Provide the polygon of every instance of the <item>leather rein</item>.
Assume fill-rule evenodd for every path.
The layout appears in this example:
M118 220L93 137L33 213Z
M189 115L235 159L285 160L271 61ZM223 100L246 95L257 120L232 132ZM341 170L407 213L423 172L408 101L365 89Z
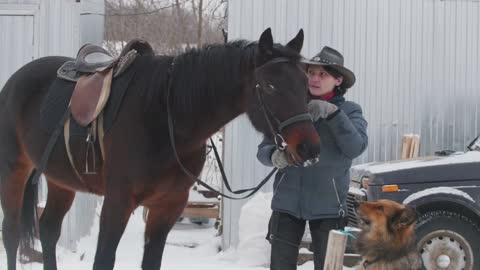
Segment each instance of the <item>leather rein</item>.
M169 135L174 155L178 164L185 174L202 186L220 196L231 199L236 200L244 199L249 197L256 193L260 188L264 186L277 170L277 168L273 168L270 172L256 187L237 190L232 190L224 170L224 168L216 147L212 139L210 138L212 146L222 178L224 184L228 191L234 194L241 194L249 192L249 193L240 197L233 197L225 194L215 189L199 178L191 173L183 164L181 161L175 145L174 124L171 111L170 100L170 96L172 84L172 80L169 81L167 92L167 112ZM292 116L284 121L280 121L272 112L264 101L261 91L263 87L256 83L255 90L256 96L263 114L275 143L276 148L281 151L284 151L288 145L282 135L282 132L284 128L294 123L305 121L312 121L311 117L309 113L303 113ZM263 68L268 65L279 63L291 62L290 59L283 57L277 57L267 62L260 66L255 68L255 72ZM268 85L271 90L275 90L275 87L271 84ZM174 67L174 60L172 60L171 72ZM275 129L272 120L277 124L277 129Z

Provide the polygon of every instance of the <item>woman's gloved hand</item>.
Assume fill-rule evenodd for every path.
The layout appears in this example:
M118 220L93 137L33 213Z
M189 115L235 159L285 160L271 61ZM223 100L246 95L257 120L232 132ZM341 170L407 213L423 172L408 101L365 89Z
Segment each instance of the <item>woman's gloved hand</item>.
M331 114L335 112L338 108L337 106L333 104L326 101L320 100L312 100L307 104L308 111L311 115L314 122L321 118L325 119Z
M276 168L281 169L282 169L288 166L289 164L288 157L286 153L286 152L275 149L273 153L272 154L271 159L272 163Z

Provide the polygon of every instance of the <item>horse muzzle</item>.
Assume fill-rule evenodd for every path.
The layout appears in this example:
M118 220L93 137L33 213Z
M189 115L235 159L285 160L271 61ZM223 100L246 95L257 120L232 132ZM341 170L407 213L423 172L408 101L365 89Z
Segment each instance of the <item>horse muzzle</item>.
M302 166L305 167L310 166L318 162L319 160L320 150L320 146L319 144L315 144L308 142L304 142L306 143L301 143L297 145L297 147L296 151L299 156L303 161Z
M294 165L306 167L315 164L318 160L320 153L320 138L318 133L310 121L305 121L289 125L284 131L285 136L285 140L287 144L286 151L289 153Z

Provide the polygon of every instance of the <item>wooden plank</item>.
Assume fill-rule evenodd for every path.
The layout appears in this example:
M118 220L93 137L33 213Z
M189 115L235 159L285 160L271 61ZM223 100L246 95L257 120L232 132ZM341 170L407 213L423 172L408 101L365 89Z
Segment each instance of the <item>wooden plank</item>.
M203 208L218 207L220 204L220 202L188 202L186 208Z
M418 157L419 151L419 146L420 140L418 135L414 135L413 137L413 141L412 143L413 147L412 147L413 149L411 158L415 158Z
M188 218L215 218L215 219L219 218L220 208L220 202L188 202L188 203L183 212L181 217ZM143 218L146 223L148 214L148 209L144 207L143 212Z
M346 235L335 230L330 230L328 239L326 255L325 259L324 270L341 270L345 267L343 265L344 259L344 254L347 242L347 235Z
M419 151L419 147L420 139L419 135L415 134L409 134L411 135L406 135L402 136L402 144L401 159L407 159L414 158L418 157Z
M402 135L402 144L401 159L407 159L409 155L410 149L410 141L409 136L404 135L403 137Z
M185 208L182 214L182 217L195 218L218 218L219 216L219 209L217 208L187 208L189 207Z
M414 154L415 142L415 136L412 135L410 138L410 145L408 158L413 158Z

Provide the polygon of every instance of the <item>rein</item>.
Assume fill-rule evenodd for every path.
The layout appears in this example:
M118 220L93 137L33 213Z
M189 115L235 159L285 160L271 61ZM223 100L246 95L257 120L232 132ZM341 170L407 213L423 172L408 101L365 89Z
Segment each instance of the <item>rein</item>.
M225 194L215 189L191 173L183 164L180 160L175 144L174 124L173 121L170 104L170 94L172 85L172 81L170 79L167 90L167 113L168 123L170 142L172 146L173 152L178 164L185 174L202 186L220 196L231 199L236 200L244 199L249 197L256 193L259 189L265 185L278 169L274 167L269 173L256 187L238 190L232 190L226 175L216 147L212 139L210 139L214 152L222 177L223 182L228 191L234 194L242 194L248 192L249 193L241 197L233 197ZM287 126L300 121L311 121L311 116L307 113L295 115L282 122L277 118L273 114L266 105L260 92L261 87L258 83L255 88L256 95L265 118L275 142L276 148L283 152L288 145L281 134L282 130ZM255 71L271 64L289 62L289 58L279 57L273 59L255 69ZM276 122L278 127L276 132L272 123L271 118ZM174 67L174 59L172 61L171 71ZM274 85L269 85L271 89L275 89Z

